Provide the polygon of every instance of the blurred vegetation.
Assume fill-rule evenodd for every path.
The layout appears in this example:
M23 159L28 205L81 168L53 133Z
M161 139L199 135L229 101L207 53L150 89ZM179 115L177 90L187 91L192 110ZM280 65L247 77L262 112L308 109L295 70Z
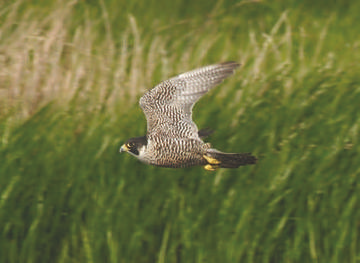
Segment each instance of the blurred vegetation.
M360 49L360 1L251 1L210 0L188 1L117 1L111 0L73 1L0 1L0 262L308 262L358 262L360 258L359 152ZM200 128L209 127L217 130L208 140L217 148L229 152L251 152L261 158L256 166L208 172L199 167L183 169L169 169L147 166L128 155L120 155L117 151L126 138L142 135L146 132L146 122L137 102L142 93L167 77L208 64L227 60L239 61L243 65L234 75L199 101L195 108L194 119Z

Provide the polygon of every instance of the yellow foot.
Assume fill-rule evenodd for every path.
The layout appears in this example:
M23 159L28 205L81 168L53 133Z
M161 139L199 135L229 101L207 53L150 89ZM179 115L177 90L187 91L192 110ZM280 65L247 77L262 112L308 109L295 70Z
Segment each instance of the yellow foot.
M204 169L210 171L215 171L216 170L221 166L217 165L208 164L204 166Z
M222 163L218 160L214 158L210 157L206 155L203 155L203 156L207 161L209 164L219 164Z

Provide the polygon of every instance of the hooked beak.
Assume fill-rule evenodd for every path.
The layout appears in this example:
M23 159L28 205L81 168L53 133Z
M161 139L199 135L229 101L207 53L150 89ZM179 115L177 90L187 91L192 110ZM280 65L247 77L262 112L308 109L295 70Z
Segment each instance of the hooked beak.
M129 149L125 144L123 145L122 145L119 151L121 154L121 152L125 152L129 151Z

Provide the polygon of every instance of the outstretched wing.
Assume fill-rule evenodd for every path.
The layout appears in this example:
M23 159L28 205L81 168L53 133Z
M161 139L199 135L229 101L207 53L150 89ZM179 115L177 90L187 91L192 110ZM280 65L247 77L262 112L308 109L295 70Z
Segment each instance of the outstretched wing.
M162 82L144 94L140 100L140 105L147 119L147 131L148 135L155 132L180 137L198 138L198 130L195 124L192 120L192 109L194 104L206 93L212 88L223 81L227 77L232 74L239 64L235 62L226 62L207 66L184 73L170 79Z

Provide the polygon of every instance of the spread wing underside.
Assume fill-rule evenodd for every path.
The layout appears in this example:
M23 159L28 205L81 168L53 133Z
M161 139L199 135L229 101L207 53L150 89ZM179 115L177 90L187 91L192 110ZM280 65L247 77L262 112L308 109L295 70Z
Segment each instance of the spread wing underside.
M140 105L147 119L147 131L148 135L154 133L172 134L173 136L194 138L198 138L198 130L195 123L192 120L192 109L195 103L206 93L212 88L223 81L226 77L230 76L239 65L237 62L226 62L207 66L184 73L170 79L162 82L144 94L140 100Z

